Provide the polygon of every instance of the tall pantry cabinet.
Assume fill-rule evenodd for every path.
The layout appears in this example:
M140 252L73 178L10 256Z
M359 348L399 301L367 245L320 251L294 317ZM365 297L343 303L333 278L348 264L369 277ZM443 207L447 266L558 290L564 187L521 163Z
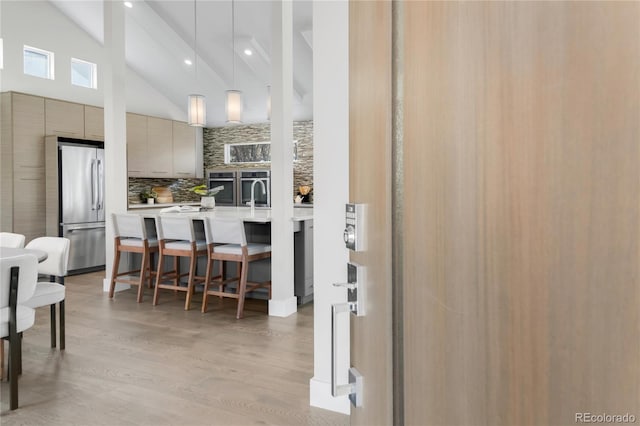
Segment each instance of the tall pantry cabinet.
M44 219L45 205L44 187L45 171L43 140L45 133L45 99L41 97L10 92L1 94L1 125L0 160L2 168L0 183L1 192L0 199L0 229L25 234L27 241L35 237L45 235L45 223Z

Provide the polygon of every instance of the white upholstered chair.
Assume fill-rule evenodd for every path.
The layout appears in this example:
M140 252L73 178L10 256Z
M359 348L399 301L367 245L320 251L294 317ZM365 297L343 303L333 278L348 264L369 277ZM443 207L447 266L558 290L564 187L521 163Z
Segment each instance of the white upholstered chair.
M25 236L21 234L6 232L0 232L0 247L23 248L25 243Z
M153 229L147 229L144 218L136 214L112 214L115 235L114 250L114 259L109 292L109 297L113 299L116 282L138 286L137 301L139 304L143 298L144 284L146 280L150 289L152 286L152 276L156 274L152 267L152 257L154 253L158 253L158 242L155 227L150 227ZM139 268L127 271L119 272L121 252L138 253L142 255L141 263ZM130 278L131 276L137 274L137 278Z
M56 304L59 304L59 313L60 347L61 351L65 349L65 293L64 278L67 274L67 270L70 250L70 240L62 237L39 237L30 241L25 248L45 251L48 255L47 259L37 265L38 274L49 276L50 281L41 281L37 283L33 297L25 302L25 305L35 309L41 307L50 306L51 330L51 347L56 348Z
M255 243L247 243L243 221L235 218L214 218L210 217L205 220L205 229L208 257L206 277L202 306L202 313L207 312L208 295L233 298L237 299L237 319L243 318L245 294L263 286L268 289L268 297L271 298L271 281L259 282L248 282L248 275L249 263L253 261L271 257L271 246L267 244ZM222 277L218 280L212 280L211 274L213 270L213 264L215 260L223 262L230 261L240 263L240 276L227 280L224 275L224 267L221 267ZM224 288L231 281L237 281L236 293L226 292ZM218 289L212 288L212 284L217 285Z
M31 298L35 290L37 279L37 257L31 253L12 257L0 257L0 337L9 340L9 370L10 392L10 410L18 408L18 376L21 370L21 338L19 333L33 326L35 318L34 309L24 306L24 302ZM4 358L0 361L4 366ZM4 356L4 351L2 351L2 359Z
M159 216L156 221L156 225L159 242L159 256L154 294L153 305L157 305L160 288L181 291L186 291L185 310L189 310L196 282L203 282L206 278L196 275L197 257L207 255L207 246L206 241L197 239L192 219L185 217ZM189 273L180 274L179 257L188 257L190 260ZM174 268L170 271L164 271L164 256L174 256ZM187 287L180 286L180 278L188 275Z

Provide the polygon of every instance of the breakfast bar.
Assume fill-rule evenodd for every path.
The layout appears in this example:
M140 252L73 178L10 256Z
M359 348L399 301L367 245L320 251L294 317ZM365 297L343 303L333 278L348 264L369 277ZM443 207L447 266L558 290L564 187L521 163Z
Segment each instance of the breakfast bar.
M200 207L195 205L172 205L168 207L156 205L151 209L145 205L130 208L128 212L144 216L148 232L155 235L155 217L165 215L187 217L193 219L197 239L204 239L204 224L203 219L210 217L224 217L241 219L244 223L247 242L266 243L271 243L271 208L232 207L218 206L211 210L200 211ZM293 208L294 214L292 218L294 235L294 293L298 300L298 304L303 304L313 300L313 208ZM271 264L269 259L254 262L249 274L250 279L257 281L265 280L271 273ZM198 270L203 270L206 266L204 259L199 259ZM252 297L263 298L267 296L258 290ZM132 254L132 262L139 262L139 258L136 259L137 254Z

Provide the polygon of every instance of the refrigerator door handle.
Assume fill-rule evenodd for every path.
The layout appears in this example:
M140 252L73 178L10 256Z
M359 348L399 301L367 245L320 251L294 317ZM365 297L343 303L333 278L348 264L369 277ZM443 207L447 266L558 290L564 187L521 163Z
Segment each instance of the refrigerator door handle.
M103 209L104 201L104 183L103 166L102 162L99 158L97 161L96 173L97 179L97 191L98 195L97 200L97 210Z
M96 182L97 173L96 172L96 160L92 158L91 163L91 208L92 210L96 210L97 203Z

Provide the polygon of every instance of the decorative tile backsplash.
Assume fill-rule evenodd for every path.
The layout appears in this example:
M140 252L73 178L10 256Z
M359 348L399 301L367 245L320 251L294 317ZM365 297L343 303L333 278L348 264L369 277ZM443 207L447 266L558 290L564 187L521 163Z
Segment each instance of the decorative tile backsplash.
M270 141L270 123L261 123L259 124L205 128L203 132L204 146L204 170L211 169L271 168L269 163L224 164L224 145L228 143L259 142ZM299 185L307 185L313 187L313 120L293 122L293 139L298 141L297 148L297 159L294 163L293 189L292 198L297 194Z
M270 163L240 164L224 164L224 147L226 143L258 142L270 141L270 123L265 123L256 124L208 128L203 129L203 148L204 170L211 169L231 169L270 168ZM298 141L297 148L297 159L294 163L294 170L292 199L298 192L298 187L304 185L313 186L313 121L293 122L293 138ZM193 187L203 183L204 179L167 179L145 178L129 178L129 188L128 197L130 202L140 201L139 194L143 191L148 191L151 187L162 186L168 187L171 191L175 202L196 202L200 201L200 196L190 191ZM311 201L313 198L313 193L311 193Z
M200 202L200 196L189 190L192 188L203 183L203 179L179 179L175 178L171 179L143 178L129 178L129 189L128 196L129 202L135 202L140 200L139 194L144 191L148 191L153 187L163 186L168 188L172 192L173 198L175 203L190 202Z

